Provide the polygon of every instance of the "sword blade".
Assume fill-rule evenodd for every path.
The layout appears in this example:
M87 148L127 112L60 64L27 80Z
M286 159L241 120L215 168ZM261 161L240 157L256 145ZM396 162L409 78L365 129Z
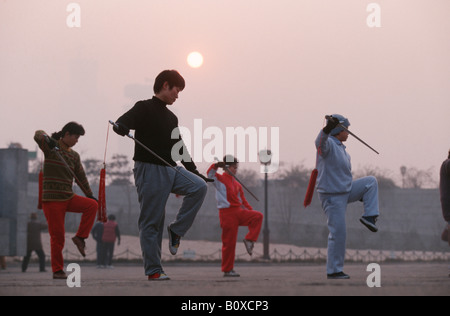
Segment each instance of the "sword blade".
M377 151L360 138L352 132L346 127L342 124L340 123L337 125L342 128L359 141L376 153L379 154L379 152ZM327 116L324 117L328 120L332 118L332 116L325 115Z
M380 153L377 151L369 145L364 141L349 130L343 125L341 124L338 125L341 127L345 130L351 135L357 139L359 141L365 145L373 151L378 154Z

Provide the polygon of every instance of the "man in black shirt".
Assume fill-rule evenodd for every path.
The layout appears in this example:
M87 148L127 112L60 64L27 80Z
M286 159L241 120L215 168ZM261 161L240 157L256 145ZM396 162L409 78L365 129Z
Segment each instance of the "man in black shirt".
M450 185L450 149L449 151L448 158L442 164L440 171L440 196L444 220L447 222L447 226L442 235L442 239L450 244Z
M186 169L176 165L177 158L172 156L172 147L181 140L181 136L177 139L172 139L172 132L178 128L178 118L167 107L176 101L179 93L185 88L185 82L182 76L175 70L166 70L159 74L155 80L154 89L155 96L149 100L136 102L135 106L118 119L114 131L122 136L127 135L131 129L135 130L135 138L149 148L178 170L166 166L163 162L141 146L136 143L133 160L135 161L134 174L141 210L139 220L140 240L144 258L144 268L149 280L169 280L168 276L164 273L161 263L161 248L165 215L165 206L171 193L184 196L184 200L175 220L167 227L169 238L169 250L175 256L181 239L190 228L205 198L207 187L205 182L209 180L198 172L195 164L184 146L180 151L184 151L181 157L190 157L181 161Z

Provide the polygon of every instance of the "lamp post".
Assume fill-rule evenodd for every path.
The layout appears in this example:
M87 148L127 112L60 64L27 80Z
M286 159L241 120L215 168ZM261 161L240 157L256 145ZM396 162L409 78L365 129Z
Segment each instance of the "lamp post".
M265 175L264 185L265 199L264 221L263 236L263 259L270 260L269 249L269 237L270 233L268 225L268 168L271 163L271 158L272 154L270 150L263 150L259 152L259 158L261 163L263 167L262 169Z

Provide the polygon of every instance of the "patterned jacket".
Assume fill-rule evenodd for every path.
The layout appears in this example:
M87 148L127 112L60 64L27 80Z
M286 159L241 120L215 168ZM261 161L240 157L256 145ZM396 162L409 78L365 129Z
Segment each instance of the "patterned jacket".
M72 189L73 183L73 176L67 169L67 168L57 155L54 150L51 150L45 140L45 135L47 135L44 131L40 130L35 132L34 139L43 152L45 157L43 175L44 173L43 186L43 192L42 201L66 201L72 198L75 195ZM67 146L59 139L59 152L76 176L79 181L78 185L84 188L87 196L93 196L93 194L90 187L83 167L81 163L79 154Z

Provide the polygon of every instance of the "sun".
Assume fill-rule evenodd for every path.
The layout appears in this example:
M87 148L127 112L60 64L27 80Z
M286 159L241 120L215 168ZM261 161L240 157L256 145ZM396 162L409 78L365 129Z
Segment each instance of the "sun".
M202 66L203 62L203 57L201 53L197 52L192 52L188 55L187 60L187 62L190 67L194 68L198 68Z

